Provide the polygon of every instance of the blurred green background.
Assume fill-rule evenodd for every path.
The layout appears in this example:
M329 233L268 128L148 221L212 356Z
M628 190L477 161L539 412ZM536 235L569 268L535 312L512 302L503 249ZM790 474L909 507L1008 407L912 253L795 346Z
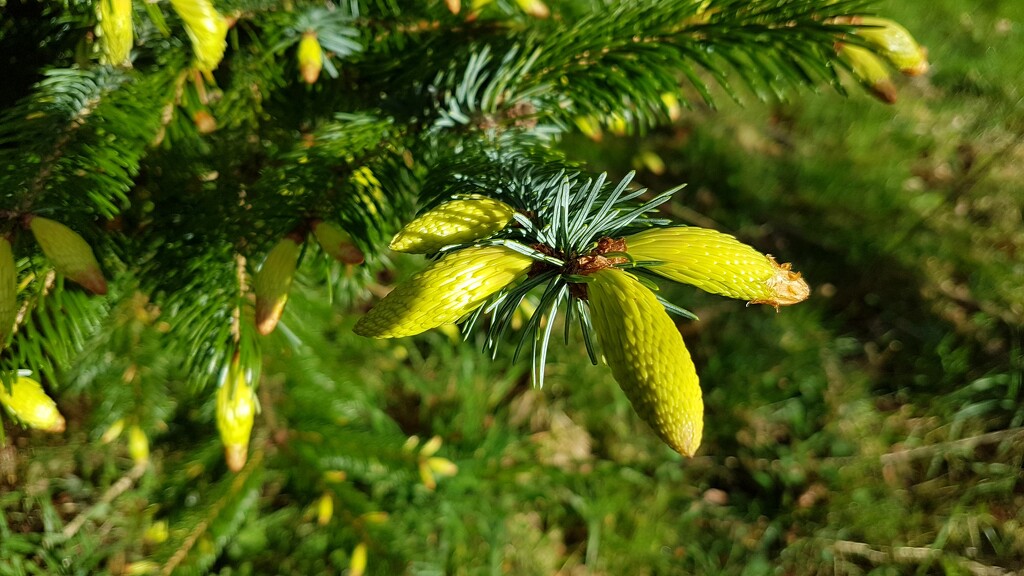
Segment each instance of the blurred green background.
M259 495L261 513L237 517L239 531L210 569L217 574L344 574L352 543L367 541L370 574L638 575L643 574L1009 574L1024 570L1024 390L1024 4L1018 0L881 2L879 12L906 25L929 50L933 70L922 78L899 80L900 102L886 107L854 87L846 98L826 88L778 103L719 101L719 110L687 109L674 127L641 137L605 135L599 144L581 138L565 144L581 160L616 177L638 168L638 180L656 192L686 182L666 211L676 220L726 231L802 271L814 290L808 302L776 312L680 287L670 298L701 318L679 323L701 376L706 405L705 443L696 458L684 461L641 424L605 368L590 367L581 343L553 346L544 390L530 388L527 364L513 365L506 355L490 363L476 342L462 343L440 332L391 343L351 336L352 307L323 301L314 289L294 296L276 340L281 349L312 349L317 365L279 353L265 370L260 441L274 439L274 418L324 413L344 435L346 420L370 417L352 406L374 405L406 434L445 439L440 454L458 464L459 472L432 491L395 473L368 470L352 488L334 487L336 534L316 522L316 498L325 488L266 472ZM156 448L159 474L144 475L109 502L101 501L126 470L124 446L100 445L76 420L101 407L71 405L60 402L70 421L68 437L52 439L8 426L9 446L0 449L0 574L147 573L139 559L163 542L152 526L173 501L185 509L218 479L188 464L195 450L219 458L215 430L184 430L180 422ZM62 530L58 519L89 509L94 517L69 543L48 546L46 537ZM388 521L368 527L355 520L359 513L387 509ZM408 272L420 265L412 259L399 261Z

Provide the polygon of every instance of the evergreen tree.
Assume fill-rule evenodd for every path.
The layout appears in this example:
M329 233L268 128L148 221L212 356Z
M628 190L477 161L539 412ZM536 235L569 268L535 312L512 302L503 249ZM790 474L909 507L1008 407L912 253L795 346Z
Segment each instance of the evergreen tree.
M534 383L543 384L545 359L559 313L567 342L578 333L595 365L603 356L639 415L675 450L691 456L699 444L703 417L696 373L666 311L692 317L654 292L664 279L693 284L711 292L777 307L805 299L808 288L795 272L724 234L672 226L653 213L674 191L649 193L628 178L615 183L574 163L561 145L567 134L642 133L719 98L782 98L796 90L859 82L885 102L896 99L890 68L917 75L927 64L906 29L873 15L865 0L475 1L344 0L339 3L211 0L8 2L0 26L0 45L9 65L0 99L0 333L4 340L0 402L24 425L61 432L66 424L46 392L72 407L96 444L123 440L135 464L124 477L137 483L153 465L150 448L192 446L160 457L160 499L152 542L116 545L81 557L71 573L207 573L230 549L251 550L243 525L257 516L265 533L285 533L305 522L303 509L338 529L295 547L280 573L365 569L367 546L379 573L394 573L410 559L389 552L378 529L384 510L414 503L413 490L456 472L453 462L438 455L441 439L409 438L397 416L383 412L358 386L332 381L316 350L332 341L306 327L305 318L331 309L349 311L354 322L332 338L403 337L462 320L465 336L505 363L531 351ZM434 260L374 305L395 268L402 277L411 262L393 251L434 254ZM65 525L50 550L79 547L84 513ZM264 394L261 371L268 362L289 376L279 395ZM274 543L267 557L249 556L251 570L271 569ZM311 550L338 550L323 560ZM511 359L500 346L516 343Z

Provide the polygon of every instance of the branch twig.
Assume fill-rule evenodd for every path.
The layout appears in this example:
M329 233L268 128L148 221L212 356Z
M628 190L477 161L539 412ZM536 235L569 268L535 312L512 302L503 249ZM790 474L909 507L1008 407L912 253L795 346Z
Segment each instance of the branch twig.
M840 555L858 556L876 565L887 563L906 564L916 564L938 561L942 559L952 560L957 566L976 576L1009 576L1013 572L996 566L989 566L973 560L935 548L902 546L892 547L887 550L877 550L872 548L866 543L842 540L833 542L832 548Z
M931 457L939 453L955 450L972 449L982 445L997 443L1006 440L1024 436L1024 427L997 431L962 439L888 453L880 456L881 464L893 464L923 457Z
M126 474L108 488L96 503L82 512L66 525L61 534L61 540L67 540L74 536L92 516L131 488L148 469L148 462L141 462L135 464Z

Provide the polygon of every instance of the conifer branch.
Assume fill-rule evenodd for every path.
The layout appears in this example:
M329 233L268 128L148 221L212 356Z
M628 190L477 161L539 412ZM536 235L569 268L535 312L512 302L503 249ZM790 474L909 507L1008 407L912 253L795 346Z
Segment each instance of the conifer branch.
M240 525L246 513L257 504L259 486L262 481L262 464L265 456L264 450L254 450L242 471L223 480L218 488L212 501L196 521L186 523L191 527L186 537L177 544L163 548L171 553L161 568L160 574L168 576L181 570L197 574L205 573L227 541ZM197 548L203 538L208 538L209 546Z
M106 490L97 502L87 509L81 512L65 526L61 533L62 540L71 539L85 524L90 518L106 510L107 506L131 488L145 473L149 468L149 462L138 462L126 473Z
M51 272L42 275L41 279L29 283L27 287L31 291L29 296L22 301L30 312L19 317L19 328L8 349L0 358L0 373L5 378L19 370L30 370L53 383L61 382L58 376L68 367L99 328L108 311L103 302L78 290L65 288L63 280Z
M138 170L139 163L158 128L166 77L162 73L140 78L108 68L100 68L89 72L74 70L53 70L36 88L36 92L0 116L0 162L5 168L0 174L0 186L7 190L19 191L16 205L7 200L6 210L13 216L30 211L45 212L59 206L74 206L74 212L92 212L111 219L129 203L127 193ZM89 199L91 206L82 204L81 198Z

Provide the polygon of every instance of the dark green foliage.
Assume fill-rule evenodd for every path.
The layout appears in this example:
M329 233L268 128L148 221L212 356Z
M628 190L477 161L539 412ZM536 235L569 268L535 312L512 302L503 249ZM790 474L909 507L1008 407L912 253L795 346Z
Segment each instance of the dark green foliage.
M623 3L590 12L568 29L558 22L509 15L501 5L487 6L474 18L457 17L438 5L426 12L422 3L349 4L333 9L304 4L282 12L273 3L220 7L237 18L224 64L208 79L188 69L188 47L175 14L153 5L134 15L138 32L132 69L113 69L57 55L47 76L4 113L0 139L6 234L16 234L21 217L32 212L55 217L77 228L98 251L122 298L140 290L159 309L171 331L165 347L195 386L214 380L224 366L245 286L243 269L256 270L261 257L284 233L305 233L309 218L325 218L342 224L373 262L380 247L410 209L424 185L451 177L433 166L468 148L490 149L486 159L465 172L474 180L503 182L519 151L551 143L576 117L613 114L639 126L665 119L664 94L686 101L683 75L708 93L696 70L703 66L724 86L727 64L738 69L753 90L761 90L758 74L798 85L832 77L829 49L841 26L827 24L829 17L862 9L862 4L791 1L762 5L726 2L703 6L689 2ZM311 87L298 80L293 48L301 32L314 29L327 53L328 75ZM96 49L85 36L77 49L81 55ZM29 366L42 366L42 357L20 357ZM33 349L18 335L13 350ZM427 195L444 196L444 186L429 190Z
M0 50L5 62L0 98L0 233L13 238L23 311L13 343L0 356L5 382L20 368L34 371L69 421L66 434L47 438L4 418L0 463L0 574L344 574L357 544L367 544L370 574L762 574L960 573L1024 568L1020 496L1024 301L1020 288L1020 65L1000 55L1020 46L1023 17L1015 3L958 4L807 0L552 1L550 19L529 17L514 1L498 0L453 14L442 1L216 2L234 20L224 61L209 78L190 70L193 48L167 2L135 2L132 68L99 66L93 2L0 1ZM493 195L561 222L555 243L578 247L590 242L582 205L558 198L564 182L580 188L607 170L606 184L678 221L720 228L797 265L817 289L811 301L778 314L666 287L661 294L702 318L679 324L701 372L707 407L707 437L700 456L683 462L641 425L605 370L590 365L593 347L579 337L546 352L546 387L537 391L509 343L570 336L585 309L569 308L565 323L517 318L519 293L506 295L495 322L463 336L446 330L396 342L357 339L350 331L356 314L421 262L384 252L392 233L418 210L467 192ZM833 43L852 27L830 18L877 9L907 25L930 49L936 73L907 88L907 101L893 108L828 90L804 99L801 89L841 88ZM367 257L366 266L340 266L308 240L283 320L269 337L254 334L249 284L268 250L286 233L305 234L318 217L341 225ZM108 297L92 297L53 274L22 222L35 213L70 225L94 247L112 287ZM257 376L260 411L245 468L227 471L215 421L216 390L235 351ZM325 52L324 72L313 86L301 80L294 51L306 31L314 31ZM143 429L151 444L149 462L132 462L125 435L104 434L120 426ZM599 149L577 134L584 120L607 130ZM646 170L645 152L664 158L664 173ZM623 179L632 168L651 194ZM688 108L674 123L673 99ZM422 450L437 435L440 451Z

